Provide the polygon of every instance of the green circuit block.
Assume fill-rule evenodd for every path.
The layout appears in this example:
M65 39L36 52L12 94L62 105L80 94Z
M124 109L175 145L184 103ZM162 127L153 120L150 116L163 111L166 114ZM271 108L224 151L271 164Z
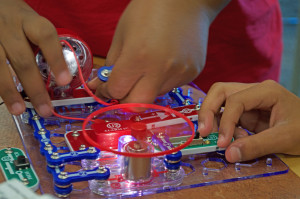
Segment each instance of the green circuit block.
M204 147L217 146L218 137L218 133L216 132L214 133L212 133L206 137L204 137L201 139L194 139L190 145L185 148L186 149L198 147L202 147L202 148ZM196 141L199 140L198 142Z
M29 188L35 191L38 189L39 181L39 180L32 166L29 162L25 154L21 149L17 148L8 148L0 150L0 166L6 180L16 179L20 181Z
M216 151L222 151L226 150L224 148L220 148L217 146L218 136L218 132L213 132L215 133L212 133L206 137L200 137L196 139L193 139L193 140L188 146L181 150L181 151L183 155L187 155L203 153L211 152ZM182 144L186 142L190 137L191 136L181 136L179 137L173 137L169 138L170 142L172 143L173 147L177 147Z

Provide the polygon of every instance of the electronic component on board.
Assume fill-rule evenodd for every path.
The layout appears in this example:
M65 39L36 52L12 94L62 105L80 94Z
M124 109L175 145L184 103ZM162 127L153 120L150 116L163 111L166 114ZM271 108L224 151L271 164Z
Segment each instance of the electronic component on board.
M112 106L109 111L101 113L96 116L90 115L90 125L85 129L88 136L102 145L102 150L90 150L91 144L85 140L82 127L72 119L56 118L40 118L33 109L27 109L27 122L34 130L34 136L40 144L40 150L47 167L47 171L53 176L53 186L46 189L52 189L60 197L72 197L78 195L85 197L77 191L73 184L77 182L88 181L89 189L81 190L87 194L95 193L105 197L130 197L150 194L218 183L224 181L233 181L260 176L266 172L268 176L275 165L276 159L269 159L263 162L228 164L225 159L223 149L217 148L218 132L213 133L206 137L201 137L197 131L191 131L191 126L186 124L189 119L197 130L198 111L202 103L179 106L179 102L170 100L167 95L156 102L166 103L185 116L185 120L170 112L154 109L136 113L121 108L115 111ZM56 107L56 111L64 115L85 117L94 111L108 109L94 104L81 104ZM103 148L133 154L155 154L150 157L130 157L103 150ZM179 151L155 157L157 153L168 151L187 143L190 138L191 142ZM76 171L67 169L69 165L77 165L81 165L80 169ZM52 142L52 138L64 138L64 142L56 144ZM257 165L263 165L263 172L256 173ZM274 170L271 175L282 173L288 170ZM133 146L138 142L146 143L145 145ZM186 99L182 95L179 100ZM150 151L148 146L153 147ZM179 89L179 94L183 93Z
M4 149L0 150L0 166L6 180L16 179L23 183L26 186L34 191L38 189L39 181L38 177L35 172L33 168L30 164L25 154L21 149L17 148L9 148L11 147Z
M73 78L72 82L64 87L58 87L55 83L54 78L41 52L37 53L36 60L49 92L52 98L52 103L55 108L54 116L47 118L40 117L30 103L29 98L25 103L28 110L20 117L14 117L24 143L29 146L28 151L39 151L42 156L35 156L35 161L44 168L41 173L47 170L50 175L46 176L47 184L43 179L43 187L59 197L86 198L87 194L93 198L100 197L92 193L111 198L141 196L156 193L251 178L264 175L275 175L279 173L287 172L287 170L273 170L276 160L269 158L264 162L258 160L253 163L245 163L227 164L223 151L217 146L218 132L212 133L206 137L201 137L197 131L198 121L198 113L205 95L192 88L175 88L167 94L157 97L154 104L119 104L115 101L104 102L96 97L85 83L89 76L88 72L92 66L90 50L81 39L73 35L62 34L58 32L61 42L64 55ZM11 149L7 149L2 153L1 164L4 173L17 174L23 183L29 183L22 173L33 168L24 154L20 154ZM98 78L103 81L107 81L112 70L113 66L104 66L97 71ZM82 184L88 180L88 188L77 189L76 185ZM263 172L257 173L252 170L259 165L263 165ZM22 130L25 124L31 129L24 136ZM140 112L134 112L135 108L144 108L147 110ZM248 169L252 169L250 174Z
M97 75L100 80L104 82L107 82L108 81L108 77L109 77L113 68L113 66L104 66L100 68L99 68L97 72Z
M57 29L59 39L62 45L62 52L69 70L73 78L69 84L65 86L58 86L55 81L55 77L51 71L51 69L45 59L41 50L36 53L36 62L46 85L51 98L54 99L63 99L73 97L73 90L79 87L82 83L79 77L79 70L78 68L79 66L82 72L82 75L85 81L87 80L91 73L93 65L92 54L90 49L88 45L77 35L69 30L65 29Z
M125 179L135 181L135 183L148 181L151 176L152 170L151 162L152 162L151 158L146 158L128 157L124 157L123 160L122 169ZM146 142L142 141L132 141L127 143L123 146L123 150L127 152L136 153L151 153L153 150L153 146L150 144Z
M93 59L91 51L88 45L77 35L73 32L66 29L58 28L57 30L59 39L62 45L62 52L69 70L73 78L69 84L64 86L58 86L55 81L55 77L51 71L51 68L48 64L41 50L37 49L35 53L35 59L52 101L52 105L55 107L76 104L87 103L91 103L95 102L94 98L90 96L86 93L85 89L81 88L82 83L79 76L79 66L84 80L87 81L91 74L93 66ZM33 108L29 98L25 96L24 100L27 108ZM22 88L22 87L18 80L16 80L16 86ZM20 89L23 93L22 89Z
M18 156L16 160L14 160L14 165L16 170L18 170L30 168L30 164L28 159L23 155L19 155L21 156Z

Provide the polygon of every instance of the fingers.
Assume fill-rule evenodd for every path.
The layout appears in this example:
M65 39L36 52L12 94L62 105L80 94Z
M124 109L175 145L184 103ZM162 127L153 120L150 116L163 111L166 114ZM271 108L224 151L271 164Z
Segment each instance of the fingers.
M0 23L1 29L0 36L1 50L0 54L1 64L1 82L3 82L0 91L2 97L7 105L12 114L20 114L24 109L24 102L20 101L20 97L15 88L3 60L9 59L11 65L22 85L31 102L41 116L46 117L51 115L51 106L50 99L46 90L35 61L34 54L29 43L30 42L38 46L42 50L43 54L51 68L51 70L55 76L58 85L64 85L70 82L72 78L64 61L64 58L62 52L62 48L58 39L54 26L47 20L36 13L23 1L5 1L1 10L1 18Z
M239 122L240 126L252 132L257 133L255 132L260 132L268 128L269 128L270 115L270 111L256 110L250 110L252 111L247 111L243 113L243 114L240 118Z
M225 108L220 123L218 147L225 147L229 145L236 126L237 126L239 120L244 112L249 111L254 109L265 110L270 110L273 105L275 105L278 97L269 84L272 84L271 81L266 81L262 83L251 87L234 94L230 95L226 100Z
M151 75L147 75L147 76L141 78L134 86L131 90L127 97L122 100L121 102L124 103L153 103L153 102L158 95L158 94L160 90L159 85L159 81L155 81L156 77L152 77Z
M108 52L106 60L106 66L110 66L115 64L116 60L120 57L123 45L122 39L123 41L123 35L121 33L123 28L119 23L115 31L115 32L112 43ZM120 20L122 20L121 18Z
M238 139L249 136L248 132L244 129L240 127L236 127L234 133L234 137L233 135L234 139Z
M143 76L142 75L139 79L137 75L134 79L130 79L124 78L124 83L122 86L120 85L112 79L110 78L108 82L106 83L100 83L100 86L98 87L96 92L97 96L103 97L105 98L120 99L122 104L123 103L151 103L154 101L160 90L158 85L158 81L155 81L156 77L154 77L148 74L149 75ZM129 83L125 84L126 80ZM137 81L132 81L135 80ZM126 91L128 92L123 92Z
M107 56L105 65L108 66L116 65L115 64L116 62L120 56L121 51L122 47L121 37L119 32L120 26L118 26L111 45ZM97 77L96 77L93 79L87 84L90 89L95 90L96 90L96 95L100 98L104 100L113 98L114 93L110 94L107 87L107 83L103 82ZM119 72L117 71L113 72L115 73Z
M33 53L23 33L19 33L15 32L13 36L5 36L8 39L2 40L2 44L5 50L7 56L23 87L26 93L30 99L34 107L36 107L37 112L42 116L46 117L51 115L51 106L50 99L46 90L42 79L39 71L36 64ZM10 99L6 91L3 97L10 101ZM13 92L12 90L9 92Z
M293 129L288 127L288 125L281 125L276 127L270 128L258 134L250 136L245 136L234 141L226 150L225 155L227 160L232 163L250 160L269 154L276 153L287 153L294 154L298 150L299 155L299 147L295 147L299 144L292 140L297 140L298 135L293 131L296 127ZM293 151L289 151L292 149L293 147Z
M43 54L55 77L56 83L61 86L68 84L72 79L72 77L67 67L62 51L62 47L59 41L55 27L46 19L42 17L33 15L35 16L30 16L25 19L23 25L23 29L26 36L31 42L39 47L43 53Z
M11 114L15 115L19 115L25 111L25 107L24 102L22 98L18 92L13 81L12 76L10 73L9 68L6 62L6 56L4 51L1 45L0 46L0 74L2 75L0 79L0 90L0 95L2 98Z
M110 61L109 65L110 64L115 65L110 75L109 80L105 83L100 84L97 90L97 95L103 96L107 98L111 98L121 100L124 102L139 102L144 103L153 102L154 98L154 92L156 96L158 93L157 89L155 85L161 83L159 79L160 75L156 73L156 70L152 70L156 63L153 62L149 63L145 63L143 59L128 50L120 55L114 63L110 63L114 61ZM144 94L150 96L149 100L142 100L147 98L140 95ZM143 85L146 87L142 90Z
M200 135L204 137L208 136L208 134L212 132L214 119L215 115L219 114L220 110L220 108L227 98L229 96L232 94L244 89L248 88L254 85L254 84L231 83L215 83L211 88L207 94L201 106L201 107L198 118L199 128Z
M219 84L211 89L200 110L200 120L206 121L208 116L210 123L208 128L212 128L212 121L218 111L218 107L226 100L225 107L220 122L218 146L223 148L229 146L226 151L226 159L230 162L237 162L249 160L272 153L277 153L300 154L300 147L298 141L300 136L299 131L298 112L290 108L296 106L300 99L289 93L281 86L272 80L268 80L261 83L249 85L235 84ZM261 132L252 136L248 136L244 130L236 127L240 119L242 125L247 127L255 131ZM237 138L232 144L231 141L233 135Z
M95 78L88 82L87 85L90 89L95 90L96 90L98 86L102 83L104 83L97 77L95 77Z

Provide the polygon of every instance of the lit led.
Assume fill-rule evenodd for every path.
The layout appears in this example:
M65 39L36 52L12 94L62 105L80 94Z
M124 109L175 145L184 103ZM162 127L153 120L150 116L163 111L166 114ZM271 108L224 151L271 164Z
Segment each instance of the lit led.
M136 140L133 136L129 135L124 135L120 137L119 138L118 147L118 151L122 151L121 152L123 151L123 146L128 143L132 141L135 141Z

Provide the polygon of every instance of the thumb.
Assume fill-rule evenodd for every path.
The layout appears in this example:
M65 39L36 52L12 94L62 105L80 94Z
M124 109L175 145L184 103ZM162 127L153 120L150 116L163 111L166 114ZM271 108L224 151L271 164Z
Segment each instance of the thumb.
M291 143L291 138L295 139L290 136L284 136L290 134L290 132L287 132L287 125L283 125L281 126L277 126L273 127L254 135L250 136L243 137L236 140L227 148L225 154L227 161L232 163L250 160L269 154L274 153L284 153L289 152L289 148L292 148Z

